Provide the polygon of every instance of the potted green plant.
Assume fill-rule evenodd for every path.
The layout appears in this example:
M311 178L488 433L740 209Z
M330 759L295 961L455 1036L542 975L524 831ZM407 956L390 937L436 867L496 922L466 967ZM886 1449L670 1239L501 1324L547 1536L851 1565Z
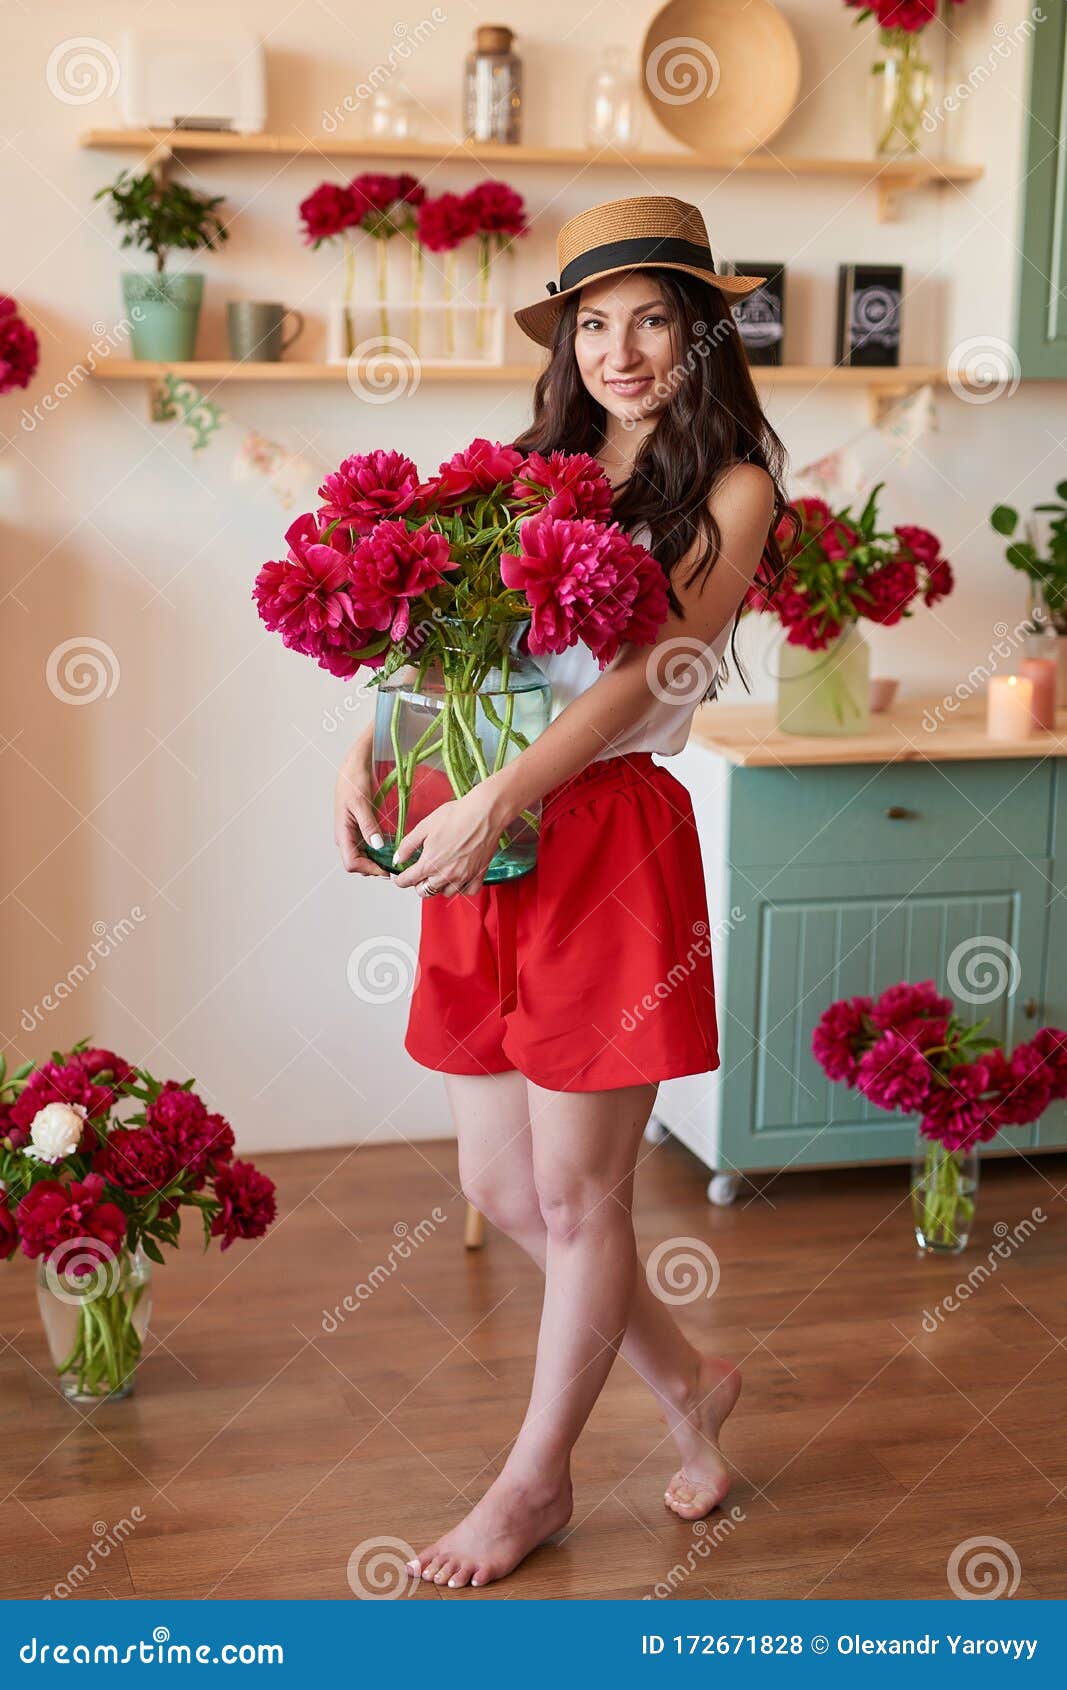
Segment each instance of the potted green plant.
M124 271L122 278L124 304L131 323L131 340L135 359L171 362L186 361L194 357L204 278L200 273L167 274L164 266L170 251L194 251L215 246L228 239L228 232L217 212L224 196L206 197L176 182L162 181L149 171L135 176L124 170L115 181L96 192L94 199L108 198L113 219L123 232L121 245L149 251L155 259L154 273Z
M1015 539L1020 523L1020 513L1008 505L997 505L990 515L990 523L995 532L1012 540L1005 552L1007 562L1027 576L1030 583L1030 618L1036 632L1056 637L1058 657L1057 705L1067 707L1067 483L1066 479L1055 486L1058 501L1035 506L1025 524L1023 538ZM1039 524L1038 515L1047 515L1050 519L1046 525Z

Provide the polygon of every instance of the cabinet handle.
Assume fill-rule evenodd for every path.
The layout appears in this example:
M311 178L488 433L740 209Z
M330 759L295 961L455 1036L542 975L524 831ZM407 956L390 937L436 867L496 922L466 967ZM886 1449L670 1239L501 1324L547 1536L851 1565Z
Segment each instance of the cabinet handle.
M891 805L886 810L885 814L888 819L916 819L918 812L901 805Z
M1036 999L1030 997L1025 1000L1023 1007L1023 1012L1026 1017L1032 1019L1036 1017L1039 1007Z

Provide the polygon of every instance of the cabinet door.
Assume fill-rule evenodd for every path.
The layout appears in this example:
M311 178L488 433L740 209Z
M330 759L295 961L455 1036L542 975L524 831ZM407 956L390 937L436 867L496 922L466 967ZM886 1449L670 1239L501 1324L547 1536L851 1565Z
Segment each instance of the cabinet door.
M1033 1001L1026 1006L1031 1011L1030 1032L1021 1035L1028 1038L1036 1027L1047 1025L1067 1029L1067 766L1061 758L1054 762L1053 847L1056 870L1047 891L1047 922L1046 965L1043 991L1033 993ZM1067 1148L1067 1101L1058 1101L1049 1108L1038 1123L1035 1142L1042 1148Z
M1023 377L1067 379L1067 97L1067 7L1061 1L1034 28L1031 44L1029 119L1026 154L1017 300L1017 343Z
M1021 1014L1026 998L1040 991L1049 864L1016 858L815 867L735 871L730 900L744 912L731 934L721 1089L721 1165L749 1169L907 1157L914 1143L917 1119L888 1113L826 1078L811 1054L811 1033L824 1008L841 997L881 991L898 981L933 978L969 1022L988 1018L987 1035L1011 1044L1029 1036L1034 1024ZM1027 1148L1034 1140L1034 1128L1021 1128L1003 1134L997 1146ZM962 993L950 983L952 969Z

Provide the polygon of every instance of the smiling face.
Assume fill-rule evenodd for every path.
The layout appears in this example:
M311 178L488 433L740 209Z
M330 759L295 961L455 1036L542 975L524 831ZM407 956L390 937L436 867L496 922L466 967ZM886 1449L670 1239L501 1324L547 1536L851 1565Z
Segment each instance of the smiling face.
M637 270L604 278L581 288L575 325L574 354L585 386L604 409L625 423L652 418L665 407L682 376L674 352L671 311L653 274Z

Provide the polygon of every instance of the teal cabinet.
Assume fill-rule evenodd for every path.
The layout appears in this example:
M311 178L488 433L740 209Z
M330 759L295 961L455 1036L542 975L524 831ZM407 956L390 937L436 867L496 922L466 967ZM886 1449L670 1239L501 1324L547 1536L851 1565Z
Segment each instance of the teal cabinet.
M736 767L702 747L690 747L670 764L691 791L701 833L712 929L721 1061L715 1073L666 1082L660 1087L654 1117L720 1174L908 1158L914 1145L917 1121L881 1111L845 1087L828 1081L811 1054L811 1032L826 1006L840 997L879 992L899 980L933 978L968 1021L987 1020L987 1033L1010 1050L1042 1024L1067 1026L1067 770L1052 759L752 768ZM1004 1132L994 1149L1067 1146L1067 1105L1060 1103L1036 1126Z
M1035 24L1030 46L1028 124L1019 249L1016 343L1024 378L1067 379L1067 6L1060 0Z

